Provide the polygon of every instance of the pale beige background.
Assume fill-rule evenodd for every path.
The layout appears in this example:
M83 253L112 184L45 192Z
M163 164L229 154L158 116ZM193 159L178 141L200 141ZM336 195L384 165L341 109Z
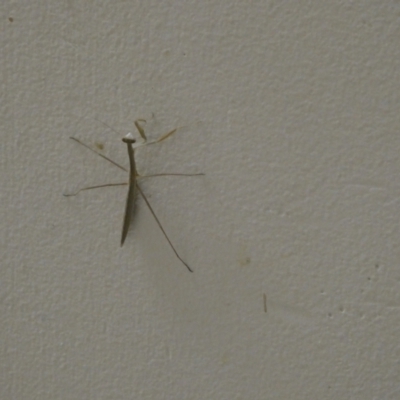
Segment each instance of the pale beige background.
M400 165L400 1L65 1L2 1L1 6L1 220L0 319L1 352L0 399L400 399L400 237L399 233ZM135 223L122 250L119 245L125 194L125 187L87 191L74 198L64 198L61 193L84 186L125 180L125 174L67 138L74 135L94 146L104 145L104 153L127 166L127 154L118 134L95 121L99 118L123 134L132 129L137 117L147 117L150 138L181 125L182 129L165 143L142 150L138 156L140 172L206 172L205 178L159 178L143 183L143 188L180 253L196 272L190 275L175 257L140 198ZM267 295L267 313L262 302Z

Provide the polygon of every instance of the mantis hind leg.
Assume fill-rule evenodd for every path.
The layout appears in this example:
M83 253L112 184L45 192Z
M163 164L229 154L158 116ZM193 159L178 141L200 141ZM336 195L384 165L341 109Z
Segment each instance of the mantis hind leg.
M72 193L63 193L64 196L67 197L75 196L81 192L82 191L89 190L97 188L107 187L112 186L120 186L129 184L125 182L124 182L122 183L112 183L100 185L93 186L82 188Z

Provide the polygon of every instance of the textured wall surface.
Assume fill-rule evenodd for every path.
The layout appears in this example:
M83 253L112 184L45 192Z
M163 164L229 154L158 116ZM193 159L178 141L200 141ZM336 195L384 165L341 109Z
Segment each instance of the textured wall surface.
M0 388L0 399L219 399L400 399L400 245L399 222L400 184L400 1L394 1L163 1L6 1L1 2L1 149ZM89 190L67 199L62 193L93 185L126 181L127 174L68 138L73 135L124 166L128 165L126 149L120 137L133 129L135 118L147 118L146 132L152 139L178 126L182 129L163 143L138 150L137 165L142 175L163 172L205 172L205 177L162 177L143 180L141 185L176 249L195 271L191 275L174 255L142 199L138 198L134 223L122 249L119 244L126 191L124 186Z

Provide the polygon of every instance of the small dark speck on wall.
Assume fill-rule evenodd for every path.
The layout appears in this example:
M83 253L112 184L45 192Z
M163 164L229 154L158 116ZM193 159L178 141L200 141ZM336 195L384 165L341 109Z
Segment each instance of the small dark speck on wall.
M11 17L10 17L7 19L11 22L12 22L15 20Z

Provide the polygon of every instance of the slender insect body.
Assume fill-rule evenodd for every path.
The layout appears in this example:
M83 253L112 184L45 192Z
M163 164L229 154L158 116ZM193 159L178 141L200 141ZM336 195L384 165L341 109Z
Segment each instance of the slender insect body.
M137 184L136 180L137 176L136 166L134 156L134 151L132 147L133 139L127 138L123 138L123 142L127 143L128 152L130 163L130 167L129 186L127 195L123 225L121 237L121 247L122 247L126 238L131 220L133 217L134 205L136 197Z

